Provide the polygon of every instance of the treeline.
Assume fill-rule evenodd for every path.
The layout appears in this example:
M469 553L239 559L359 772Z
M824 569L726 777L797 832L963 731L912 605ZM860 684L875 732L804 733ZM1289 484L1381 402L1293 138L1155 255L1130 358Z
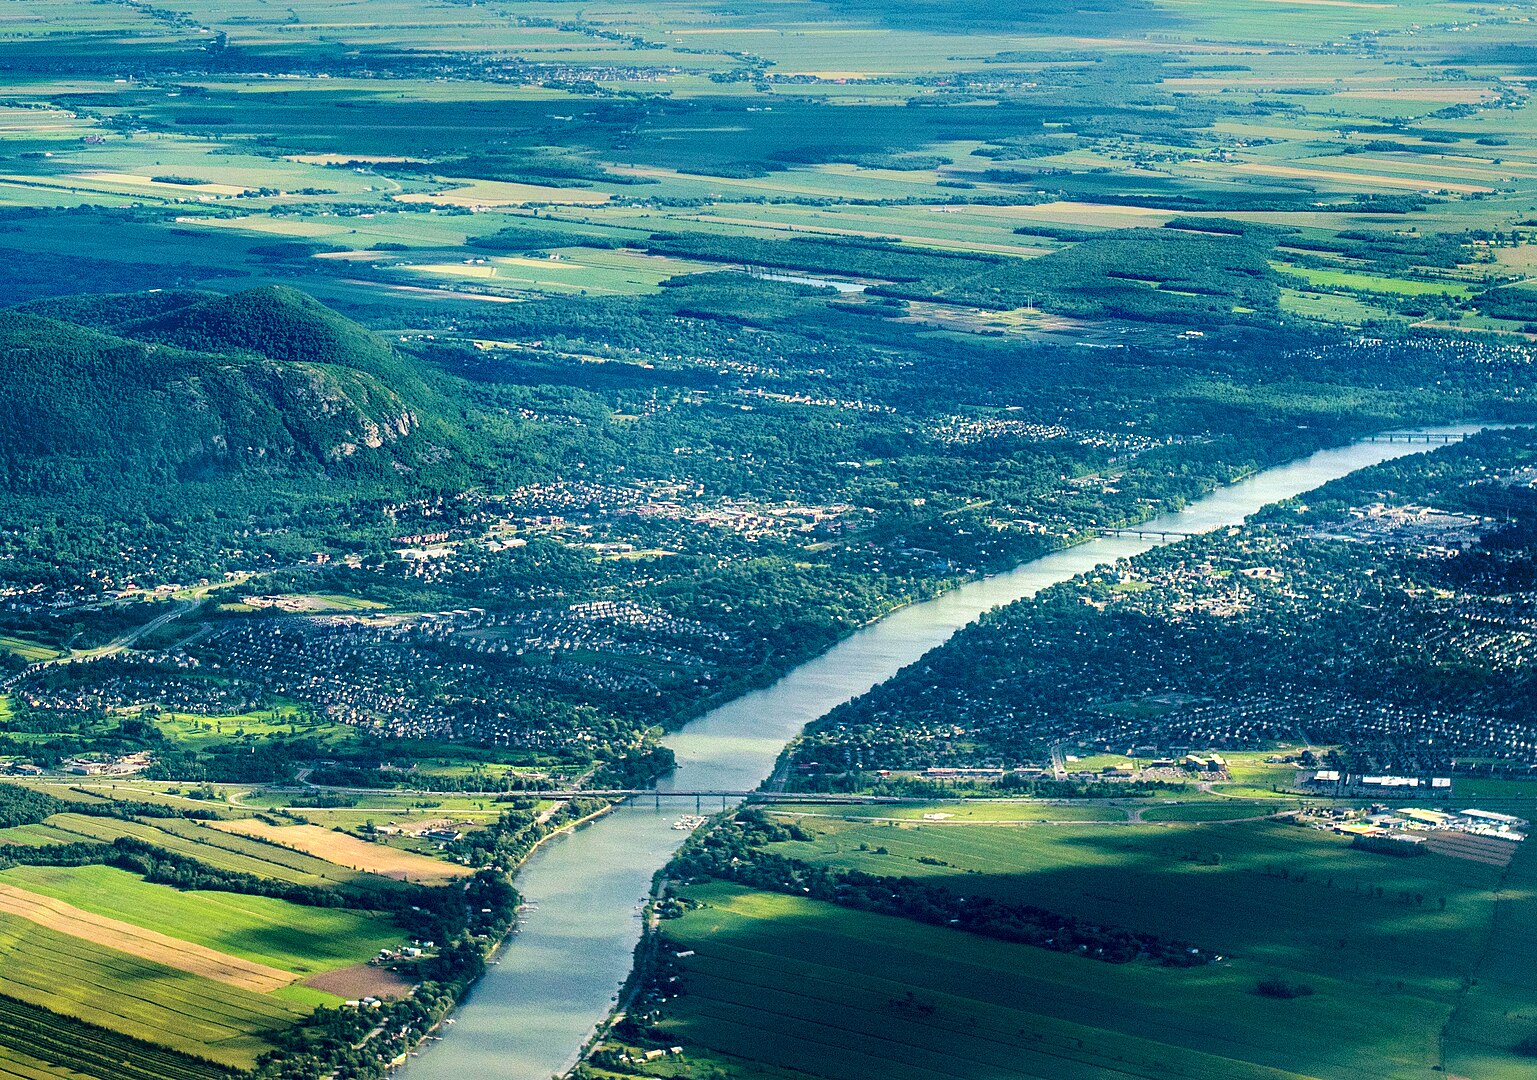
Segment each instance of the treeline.
M654 254L763 267L911 282L978 272L1004 261L994 256L939 252L917 249L891 241L846 238L800 237L785 241L700 233L678 234L656 233L639 245Z
M878 796L934 799L976 797L1002 794L1042 799L1096 799L1141 798L1185 792L1187 785L1178 782L1148 781L1093 782L1024 775L1010 772L995 779L974 778L930 779L919 777L883 776L880 772L858 769L839 770L838 764L807 760L810 754L825 751L828 747L794 744L786 751L793 764L806 766L795 773L794 791L818 794L864 794ZM932 751L918 750L914 761L895 763L889 749L881 754L882 763L903 767L932 759ZM863 745L846 756L868 753L871 748Z
M45 793L9 783L0 783L0 829L42 822L54 814L74 809L74 806Z
M95 797L78 801L60 799L47 793L12 783L0 782L0 828L41 823L54 814L67 813L131 820L138 818L172 818L207 819L215 816L212 812L195 809L180 809L163 804L124 800L101 801ZM94 794L82 790L81 795Z
M485 827L466 834L446 845L448 853L473 865L490 867L494 870L509 872L521 864L523 860L543 838L573 823L600 811L612 804L598 799L574 798L566 801L543 821L531 800L525 805L516 805L502 813L496 821Z
M661 777L669 774L676 768L676 756L670 748L659 745L648 745L640 750L614 755L601 762L593 774L589 786L600 789L633 789L647 787Z
M1012 904L986 897L960 895L947 888L911 878L870 875L861 871L813 865L763 850L762 844L812 838L797 826L780 826L751 811L691 839L668 868L671 875L686 879L721 879L754 888L830 902L855 909L907 918L934 925L953 927L988 937L1116 963L1149 960L1171 966L1189 967L1209 963L1212 957L1188 944L1130 930L1100 925L1028 905Z
M487 152L473 153L427 162L397 161L368 163L368 167L381 174L399 177L442 177L540 185L558 187L590 187L592 181L623 185L648 185L659 183L653 177L613 172L580 157L521 149L515 154Z

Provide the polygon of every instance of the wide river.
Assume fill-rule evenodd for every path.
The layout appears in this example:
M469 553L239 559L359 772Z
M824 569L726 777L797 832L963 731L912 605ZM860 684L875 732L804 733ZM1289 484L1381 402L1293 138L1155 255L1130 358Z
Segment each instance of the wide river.
M681 813L694 811L693 800L662 800L660 810L646 797L542 846L520 871L516 884L531 908L487 975L455 1015L455 1024L403 1072L411 1080L547 1080L572 1066L582 1045L610 1011L629 970L642 927L641 908L653 878L689 834L671 827ZM661 785L664 790L750 790L770 775L780 752L807 724L890 677L982 614L1101 565L1154 548L1158 541L1106 537L1066 549L895 612L792 671L773 685L718 707L666 740L678 757L678 771ZM1294 496L1366 466L1435 447L1401 442L1361 442L1267 470L1150 522L1148 528L1197 533L1237 524L1264 505ZM1427 429L1422 432L1460 434L1479 429L1475 426ZM718 799L706 811L721 809Z

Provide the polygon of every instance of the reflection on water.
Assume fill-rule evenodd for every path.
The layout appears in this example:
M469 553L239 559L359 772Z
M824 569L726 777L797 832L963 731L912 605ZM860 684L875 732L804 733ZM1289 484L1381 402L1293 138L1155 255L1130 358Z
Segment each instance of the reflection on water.
M761 280L766 280L792 283L824 288L831 288L841 293L863 293L870 287L865 284L829 278L790 274L759 273L755 275Z
M580 1047L608 1012L628 972L641 929L641 908L653 875L689 835L671 827L681 814L695 810L693 799L653 800L647 796L573 833L550 841L522 868L516 886L536 906L457 1016L448 1036L404 1071L409 1080L544 1080L572 1065ZM679 770L660 785L663 790L748 790L769 775L780 751L805 725L896 673L984 612L1101 565L1157 547L1158 541L1106 537L1037 559L1012 571L964 586L934 600L905 608L850 637L771 686L721 706L666 740L678 757ZM1368 465L1434 448L1425 444L1363 442L1278 467L1206 496L1183 511L1158 518L1147 527L1191 533L1235 525L1265 504L1289 498ZM1475 426L1428 429L1451 434L1478 430ZM719 800L702 810L721 810Z

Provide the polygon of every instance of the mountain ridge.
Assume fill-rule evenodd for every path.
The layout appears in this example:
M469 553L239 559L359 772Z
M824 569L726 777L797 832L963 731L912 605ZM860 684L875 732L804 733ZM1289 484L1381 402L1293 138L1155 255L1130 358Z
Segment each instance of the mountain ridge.
M12 422L0 431L0 483L13 491L47 491L94 483L116 488L279 473L332 477L403 474L443 457L446 426L433 423L432 438L423 433L423 414L431 414L432 394L419 374L381 338L293 289L269 287L226 296L188 292L151 299L156 293L42 302L0 312L0 393L11 405Z

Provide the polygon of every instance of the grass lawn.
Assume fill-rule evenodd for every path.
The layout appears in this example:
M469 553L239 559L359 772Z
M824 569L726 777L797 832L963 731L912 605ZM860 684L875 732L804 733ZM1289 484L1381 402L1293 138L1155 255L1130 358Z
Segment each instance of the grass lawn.
M198 749L250 739L261 739L276 736L302 735L328 745L355 740L358 736L355 728L331 721L307 719L299 710L290 706L244 713L209 716L178 712L163 712L153 718L156 725L169 740L185 746Z

